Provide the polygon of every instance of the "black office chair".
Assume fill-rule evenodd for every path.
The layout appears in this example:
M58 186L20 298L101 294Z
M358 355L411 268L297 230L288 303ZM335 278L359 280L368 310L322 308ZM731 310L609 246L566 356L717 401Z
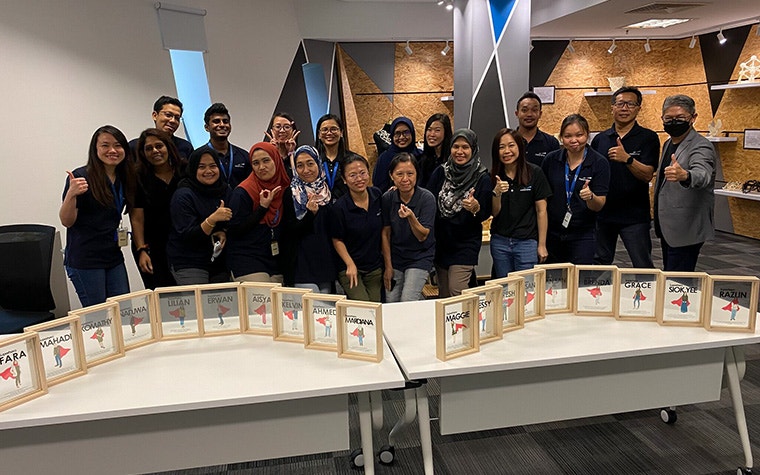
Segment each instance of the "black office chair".
M32 224L10 225L0 226L0 334L15 333L22 332L24 327L53 319L55 315L51 312L56 306L50 287L51 268L53 253L55 230L52 226Z

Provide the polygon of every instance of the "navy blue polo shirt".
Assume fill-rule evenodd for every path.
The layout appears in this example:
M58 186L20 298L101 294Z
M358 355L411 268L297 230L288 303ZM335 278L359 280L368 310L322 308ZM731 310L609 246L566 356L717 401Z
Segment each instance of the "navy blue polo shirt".
M589 209L584 201L580 198L579 193L585 183L586 179L590 179L589 186L594 195L607 196L610 182L610 175L608 159L587 146L587 156L580 166L580 172L571 196L570 205L572 213L572 218L567 229L563 228L562 224L567 208L565 181L566 150L562 149L551 153L547 155L542 166L542 170L546 176L553 193L548 202L548 224L549 232L556 235L572 234L577 231L582 233L595 229L596 217L597 213ZM570 170L569 182L571 182L575 174L575 170Z
M531 180L525 187L515 183L515 181L508 178L505 179L509 184L509 192L501 194L501 209L499 214L495 216L491 225L491 233L515 239L531 239L538 240L537 215L535 205L536 201L546 199L553 195L544 173L539 166L529 163L525 163L531 170Z
M536 165L540 166L547 154L560 148L558 140L553 136L537 129L535 136L530 142L526 142L526 148L525 152L527 161Z
M220 160L220 170L232 190L236 187L252 173L252 167L250 163L249 154L245 150L230 143L228 152L225 154L218 153ZM232 173L229 177L230 165L230 151L232 155ZM212 146L209 142L207 145Z
M625 224L648 223L650 219L649 183L638 179L633 175L626 164L608 160L610 167L610 183L615 185L610 187L605 206L598 214L599 221L605 223ZM656 133L635 123L633 127L621 140L626 151L636 160L646 165L651 166L656 170L659 161L660 143ZM610 148L617 146L618 135L613 124L611 128L598 134L591 143L591 147L606 157Z
M237 187L232 192L229 204L232 214L227 233L228 241L226 247L228 269L237 277L253 273L264 272L270 275L282 274L277 257L272 255L272 242L277 240L279 248L283 218L274 228L270 228L268 224L261 222L268 209L259 206L254 210L254 203L247 191L243 188ZM280 247L280 254L284 249Z
M65 255L65 265L76 269L109 269L121 264L124 260L117 239L117 229L122 217L121 212L124 208L117 210L115 204L106 207L96 200L90 187L86 192L76 197L77 218L73 225L67 229ZM74 176L87 178L86 167L79 167L72 172ZM65 183L62 199L66 197L69 187L69 178ZM117 190L120 185L117 180Z
M332 238L342 240L358 270L364 272L370 272L382 267L381 240L382 223L381 208L381 191L374 186L367 189L369 196L368 211L356 206L350 194L346 194L336 201L331 209L330 225ZM342 259L338 259L339 270L345 270L346 266Z
M391 226L391 237L390 241L392 266L395 270L404 271L409 268L428 270L432 269L435 252L435 241L434 226L437 207L436 200L431 192L418 186L410 200L406 205L414 214L422 226L430 230L429 234L424 241L420 242L412 231L409 221L398 216L398 212L402 202L398 190L386 192L382 198L382 208L383 226Z

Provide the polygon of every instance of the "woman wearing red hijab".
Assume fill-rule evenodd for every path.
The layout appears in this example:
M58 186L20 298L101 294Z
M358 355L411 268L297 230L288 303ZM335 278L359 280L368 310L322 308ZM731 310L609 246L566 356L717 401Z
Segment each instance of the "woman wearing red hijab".
M269 143L261 142L251 147L249 155L253 171L233 192L230 203L233 215L228 232L227 255L228 266L236 281L275 282L283 283L283 274L280 264L281 259L280 236L282 227L283 207L282 199L285 188L289 186L290 181L277 147Z

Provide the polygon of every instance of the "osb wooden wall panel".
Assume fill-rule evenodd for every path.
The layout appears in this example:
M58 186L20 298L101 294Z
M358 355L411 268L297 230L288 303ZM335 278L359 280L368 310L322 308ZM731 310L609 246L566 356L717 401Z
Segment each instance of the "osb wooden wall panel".
M372 135L379 127L372 128L372 117L368 117L364 109L368 101L366 98L373 98L377 101L385 100L385 96L380 95L370 96L356 96L357 91L364 92L382 92L375 85L342 48L338 45L337 54L342 92L342 100L345 113L346 129L348 147L353 151L369 159L369 151L373 153L376 161L376 153L367 147L367 143L372 141ZM357 105L357 97L359 100Z
M725 180L743 182L751 179L760 180L760 150L743 150L743 130L748 129L760 129L760 87L755 88L737 89L726 89L715 117L722 121L723 130L729 132L729 136L738 138L737 142L719 144L719 150ZM736 198L729 198L729 205L736 233L760 239L760 203ZM760 38L757 34L758 25L754 25L749 34L742 52L731 77L731 82L735 82L738 78L741 63L747 61L753 54L760 57Z

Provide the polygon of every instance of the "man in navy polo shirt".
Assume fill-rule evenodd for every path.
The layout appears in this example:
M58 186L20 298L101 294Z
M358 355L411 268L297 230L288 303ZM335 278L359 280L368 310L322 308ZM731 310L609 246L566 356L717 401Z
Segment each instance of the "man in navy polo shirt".
M251 174L252 170L248 152L230 143L229 138L232 129L229 111L223 103L213 103L206 111L204 115L205 130L209 132L210 140L207 145L216 151L219 155L222 173L230 187L234 188Z
M650 211L649 185L657 167L660 148L659 138L655 132L639 125L636 120L641 107L642 97L641 93L636 87L624 87L617 90L612 97L612 111L614 122L611 128L598 134L591 143L591 147L609 159L610 167L610 186L606 204L597 216L595 264L609 265L613 263L618 236L620 236L635 268L653 268L650 228L651 217Z
M515 114L518 120L519 126L517 130L526 142L526 160L540 167L547 153L559 149L559 141L553 136L543 132L538 129L538 122L542 114L542 103L538 95L532 92L525 92L517 102Z
M174 135L179 126L183 112L183 104L176 98L168 96L161 96L155 102L153 107L152 118L156 128L170 134L174 143L178 150L179 154L182 159L187 160L194 149L190 142ZM133 153L134 158L137 158L136 150L138 139L136 138L129 142L129 146Z

